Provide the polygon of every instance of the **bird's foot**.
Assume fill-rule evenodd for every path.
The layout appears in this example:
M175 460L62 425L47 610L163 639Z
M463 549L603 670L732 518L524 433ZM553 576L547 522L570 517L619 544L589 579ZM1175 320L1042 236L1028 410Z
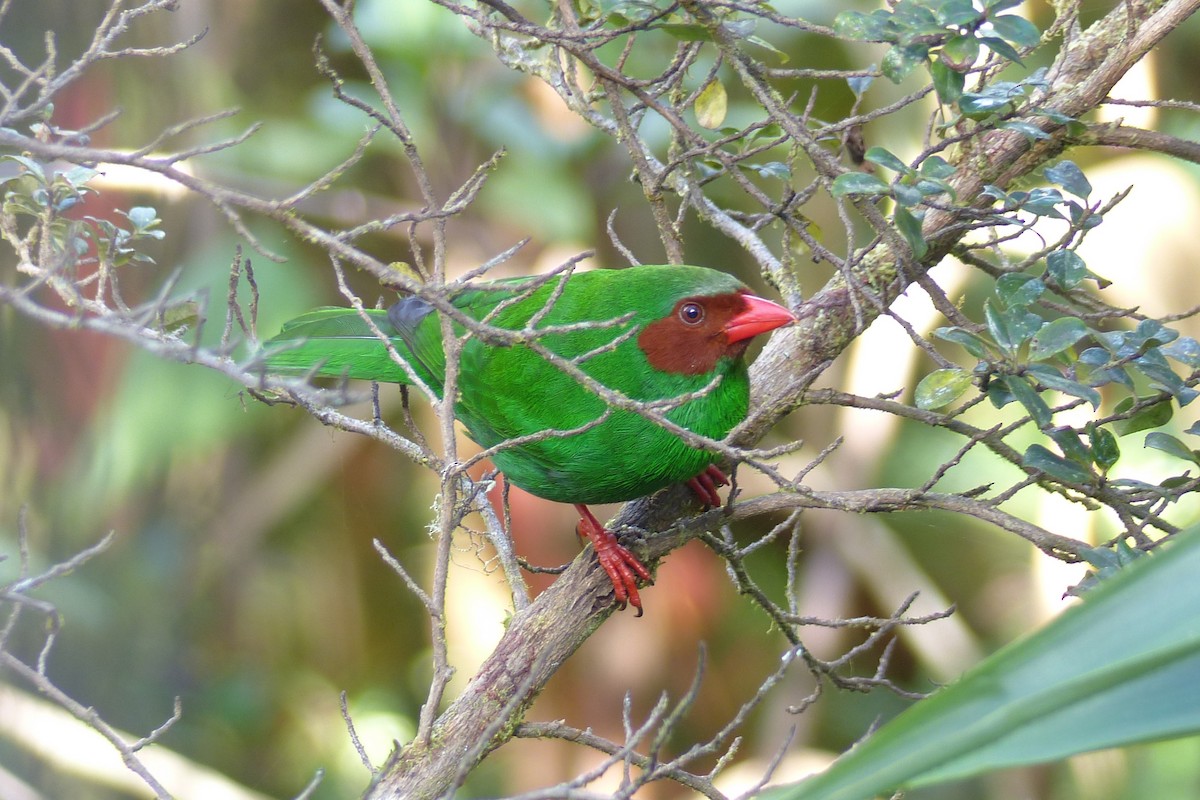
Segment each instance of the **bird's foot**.
M717 490L721 486L726 486L730 484L728 477L715 465L710 464L698 475L687 481L687 484L697 496L705 507L718 508L723 504Z
M576 532L590 541L600 564L607 574L613 586L614 596L619 608L624 609L627 603L637 609L637 616L641 616L643 612L637 585L639 579L647 585L654 584L650 572L633 553L619 543L615 535L603 526L585 505L574 504L581 517Z

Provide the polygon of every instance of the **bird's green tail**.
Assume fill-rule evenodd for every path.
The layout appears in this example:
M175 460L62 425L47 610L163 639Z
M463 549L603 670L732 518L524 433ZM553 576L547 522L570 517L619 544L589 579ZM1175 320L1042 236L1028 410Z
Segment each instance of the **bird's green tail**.
M392 360L383 343L355 309L330 307L313 310L285 323L280 333L263 345L265 370L273 374L326 376L399 383L411 383L406 371ZM378 329L386 334L395 333L385 310L366 310ZM392 336L391 341L401 357L412 362L410 350L398 336Z

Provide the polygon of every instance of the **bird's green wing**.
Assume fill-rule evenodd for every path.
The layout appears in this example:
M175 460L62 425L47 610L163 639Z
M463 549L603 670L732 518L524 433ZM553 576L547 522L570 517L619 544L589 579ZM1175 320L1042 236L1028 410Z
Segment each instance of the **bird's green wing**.
M264 344L264 364L267 372L288 375L326 376L399 383L412 383L407 371L393 360L378 335L356 309L330 307L313 310L285 323L280 333ZM387 311L371 309L364 312L378 330L388 336L399 356L410 364L421 379L434 388L441 387L442 377L427 367L425 362L413 354L413 345L420 351L441 353L440 329L435 315L424 316L414 328L400 335L389 320Z

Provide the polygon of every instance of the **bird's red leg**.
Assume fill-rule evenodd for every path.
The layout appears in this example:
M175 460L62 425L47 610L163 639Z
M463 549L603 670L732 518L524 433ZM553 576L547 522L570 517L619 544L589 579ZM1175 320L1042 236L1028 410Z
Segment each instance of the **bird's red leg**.
M718 508L723 504L717 491L717 487L729 485L729 479L716 465L710 464L702 473L687 481L688 485L706 507Z
M613 587L615 600L620 608L624 608L627 602L636 608L638 617L642 615L642 607L636 584L639 578L648 585L653 583L650 572L631 552L620 544L614 534L605 528L584 504L574 504L581 517L577 532L591 542L600 564L608 575Z

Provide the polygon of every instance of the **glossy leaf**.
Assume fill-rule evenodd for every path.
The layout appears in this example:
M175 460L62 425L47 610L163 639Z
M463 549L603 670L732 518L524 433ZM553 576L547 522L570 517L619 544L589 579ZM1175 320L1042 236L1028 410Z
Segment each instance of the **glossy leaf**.
M939 327L933 331L933 335L941 339L958 344L964 348L972 355L978 358L985 358L988 353L987 345L984 340L975 334L958 327Z
M1025 273L1008 273L997 279L995 293L1007 308L1022 307L1027 307L1037 300L1045 291L1045 284L1038 277Z
M915 391L915 402L919 408L930 410L942 408L957 400L972 384L972 375L965 370L958 368L938 369L926 375L918 384Z
M1036 46L1040 41L1041 33L1035 25L1018 15L1001 15L992 17L988 19L995 33L1005 40L1023 48L1030 48Z
M834 181L832 185L832 192L834 196L855 195L874 195L887 194L889 190L889 185L876 176L863 172L854 171L841 174Z
M1200 728L1200 598L1200 534L1192 529L1158 552L1135 559L1096 584L1079 603L1034 634L1007 647L970 670L960 680L904 711L817 775L801 783L763 794L770 800L861 800L1017 765L1044 763L1086 751L1200 733Z
M865 160L879 165L902 174L905 174L912 171L908 165L893 153L883 147L877 146L873 146L866 151L863 157Z
M1074 461L1054 453L1041 445L1035 444L1028 447L1023 456L1022 462L1024 466L1041 472L1052 478L1068 483L1079 483L1086 484L1092 482L1092 475Z
M1087 429L1091 451L1095 464L1105 471L1109 470L1120 458L1120 449L1115 435L1109 430L1089 422Z
M1078 341L1088 335L1089 331L1086 325L1079 318L1068 317L1054 320L1046 324L1032 337L1029 355L1032 360L1044 360L1060 353L1075 345Z
M1060 186L1075 196L1086 199L1092 193L1092 186L1084 174L1075 163L1066 159L1044 169L1043 173L1046 179Z
M1126 435L1144 430L1161 427L1169 422L1173 417L1174 409L1170 401L1165 400L1141 409L1131 417L1114 422L1114 426L1118 435ZM1135 403L1135 398L1127 397L1117 404L1114 410L1117 414L1127 413Z
M1052 419L1052 413L1049 407L1027 380L1015 375L1009 375L1002 378L1005 384L1014 397L1026 410L1039 428L1050 426Z
M1150 448L1159 450L1182 460L1188 461L1194 464L1200 464L1200 457L1175 436L1157 431L1146 435L1144 446Z
M720 128L726 117L728 105L727 93L723 84L719 79L713 78L703 89L696 98L694 106L697 122L703 127L710 129Z
M1080 256L1073 251L1065 250L1059 250L1046 255L1047 272L1061 287L1069 289L1077 286L1087 277L1087 269L1086 264Z
M894 212L894 220L897 228L904 237L912 250L913 256L918 259L924 257L928 250L928 245L922 235L922 225L920 217L902 207L897 207Z
M931 63L930 70L933 85L939 100L943 105L952 106L961 98L965 85L965 75L954 68L954 65L948 63L944 55Z

